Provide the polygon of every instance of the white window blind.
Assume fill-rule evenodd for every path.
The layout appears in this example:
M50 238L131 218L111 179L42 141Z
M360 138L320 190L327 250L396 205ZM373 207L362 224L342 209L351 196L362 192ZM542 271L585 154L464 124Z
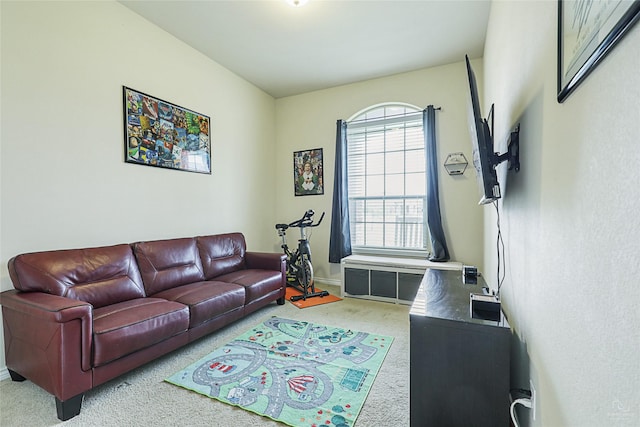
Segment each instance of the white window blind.
M426 170L425 151L421 110L403 105L384 105L366 111L349 122L347 127L349 200L352 246L356 249L391 249L427 251L425 198L426 190Z

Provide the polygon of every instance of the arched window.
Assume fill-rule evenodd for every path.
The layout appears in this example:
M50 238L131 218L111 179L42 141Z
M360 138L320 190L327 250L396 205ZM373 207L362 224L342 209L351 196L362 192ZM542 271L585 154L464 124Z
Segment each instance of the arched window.
M421 109L405 104L385 104L371 107L359 113L347 122L347 151L349 208L352 246L356 252L427 251L426 208L426 172L425 147Z

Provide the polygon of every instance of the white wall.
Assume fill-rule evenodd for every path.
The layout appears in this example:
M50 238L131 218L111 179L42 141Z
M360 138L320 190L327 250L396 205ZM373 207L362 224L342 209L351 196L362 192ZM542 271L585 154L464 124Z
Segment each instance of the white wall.
M317 275L336 281L340 271L327 263L336 123L371 105L388 101L406 102L422 107L432 103L444 109L437 113L440 165L448 152L463 151L470 158L466 113L467 82L462 63L275 100L114 2L0 2L2 47L0 262L1 290L12 288L6 269L8 258L25 251L89 246L237 230L245 231L250 248L279 251L274 223L296 219L306 208L327 212L326 224L315 230L312 244ZM571 426L633 425L640 417L640 361L640 322L637 254L640 238L640 189L638 125L640 118L640 27L636 27L563 105L556 102L556 2L497 2L493 3L484 63L473 62L479 80L485 84L484 107L496 103L496 136L502 143L509 129L520 121L522 171L517 175L501 173L505 194L501 207L508 271L501 295L520 343L514 347L513 386L527 387L531 377L538 391L537 426ZM123 160L121 85L126 85L212 116L213 174L209 176L125 164ZM444 225L453 259L482 266L489 281L495 286L495 218L492 208L478 208L473 170L458 179L440 174ZM291 171L293 150L324 148L326 188L323 196L294 197Z
M245 232L249 249L270 251L275 214L272 166L275 161L275 100L271 97L115 2L3 2L1 6L2 30L2 112L1 149L0 274L2 290L12 289L6 266L10 256L29 251L107 245L118 243L235 231ZM197 174L124 163L122 85L127 86L210 116L212 137L212 175ZM4 355L1 351L0 366L4 368Z
M318 213L326 212L325 223L313 231L312 244L314 271L319 281L335 282L340 279L340 265L328 263L328 254L334 171L336 124L337 119L347 120L362 110L374 105L387 102L403 102L422 108L430 104L442 107L442 111L436 112L438 151L440 170L439 180L443 226L452 260L478 265L482 263L482 209L476 205L479 198L473 166L469 166L463 176L448 176L442 165L448 153L462 151L471 162L471 146L467 123L468 85L464 62L397 75L276 100L277 116L277 160L276 164L277 212L280 222L289 222L300 217L305 210L311 208ZM322 148L324 157L325 195L303 196L294 196L292 167L293 163L293 151ZM482 79L482 63L474 60L478 77Z
M519 339L514 347L513 386L529 388L529 377L537 390L536 426L636 426L640 417L640 309L639 263L640 235L640 150L638 132L640 117L640 27L636 26L563 104L556 102L556 2L519 1L493 2L485 51L485 105L496 103L496 133L504 135L515 122L521 122L521 173L507 176L506 196L501 204L503 233L506 246L507 273L502 292L503 300ZM485 217L485 271L495 271L495 217L490 207Z

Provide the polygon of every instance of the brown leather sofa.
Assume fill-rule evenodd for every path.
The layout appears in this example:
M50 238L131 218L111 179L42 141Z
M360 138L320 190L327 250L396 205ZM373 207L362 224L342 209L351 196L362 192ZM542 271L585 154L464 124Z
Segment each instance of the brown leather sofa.
M50 251L17 255L8 262L10 276L15 288L0 294L3 318L6 364L13 381L29 380L55 396L58 419L64 421L79 414L84 393L93 388L218 329L274 301L284 305L286 260L284 254L247 252L244 237L240 232L199 237L152 241L93 248Z

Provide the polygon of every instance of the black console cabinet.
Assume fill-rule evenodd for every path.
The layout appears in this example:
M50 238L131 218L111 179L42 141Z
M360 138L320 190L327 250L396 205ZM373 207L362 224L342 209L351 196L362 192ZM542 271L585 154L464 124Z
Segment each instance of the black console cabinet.
M501 321L493 321L472 317L470 311L470 293L481 293L485 283L480 276L476 285L462 284L462 272L428 269L410 311L410 418L412 427L467 427L471 426L506 427L510 426L509 399L510 350L509 346L511 331L504 314L500 313Z

